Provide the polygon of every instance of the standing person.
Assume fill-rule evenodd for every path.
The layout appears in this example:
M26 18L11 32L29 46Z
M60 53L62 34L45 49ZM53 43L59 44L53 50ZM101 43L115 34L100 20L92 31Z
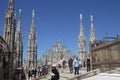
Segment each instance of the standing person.
M87 72L90 71L90 58L88 56L87 61Z
M40 76L42 76L42 65L40 68Z
M68 64L70 72L71 74L73 71L73 59L71 58L68 60Z
M63 60L62 57L60 60L61 72L63 72L63 62L62 64Z
M48 67L49 66L45 65L46 72L46 76L48 73Z
M36 68L34 71L34 76L36 79L37 70Z
M79 64L80 66L79 62L78 57L76 57L73 62L73 66L75 71L75 75L78 75L79 73Z
M37 70L38 76L40 76L40 65Z
M42 74L45 78L46 76L46 69L45 64L42 68Z

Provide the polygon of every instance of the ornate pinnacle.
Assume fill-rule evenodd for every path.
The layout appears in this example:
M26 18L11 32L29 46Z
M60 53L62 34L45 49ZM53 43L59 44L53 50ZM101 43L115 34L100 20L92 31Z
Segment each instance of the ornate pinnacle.
M91 22L93 22L93 15L90 15L91 19Z
M82 12L80 15L80 23L82 26Z
M22 9L19 9L19 18L20 18L22 13Z
M35 10L32 10L32 18L36 17L35 16Z
M82 14L80 14L80 20L82 20Z
M9 2L13 2L13 0L9 0Z

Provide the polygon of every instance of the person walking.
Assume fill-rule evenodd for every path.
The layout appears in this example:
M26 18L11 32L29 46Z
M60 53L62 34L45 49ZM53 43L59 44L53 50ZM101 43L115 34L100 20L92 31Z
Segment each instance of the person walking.
M78 75L79 73L79 64L80 66L79 62L78 57L76 57L73 62L73 66L75 71L75 75Z
M74 72L73 71L73 59L71 57L68 61L68 64L70 73Z

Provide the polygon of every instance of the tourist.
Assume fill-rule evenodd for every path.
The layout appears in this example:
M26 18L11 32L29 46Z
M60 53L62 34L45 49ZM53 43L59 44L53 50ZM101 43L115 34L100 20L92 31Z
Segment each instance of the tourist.
M79 73L79 64L80 66L79 62L78 57L76 57L73 62L73 66L75 71L75 75L78 75Z
M49 66L45 65L46 72L46 76L48 73L48 67Z
M63 60L62 64L63 66L63 70L66 66L66 62L67 61Z
M68 66L71 74L73 71L73 59L71 57L68 61Z
M87 60L86 64L87 62L87 72L90 71L90 58L88 56Z
M47 72L46 74L47 71L45 65L42 67L42 74L45 78L46 76Z
M42 74L42 67L39 67L38 70L38 75L41 76Z

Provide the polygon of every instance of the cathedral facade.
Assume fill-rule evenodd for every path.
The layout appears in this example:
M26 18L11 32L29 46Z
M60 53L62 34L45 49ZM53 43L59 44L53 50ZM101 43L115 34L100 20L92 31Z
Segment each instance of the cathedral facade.
M72 52L65 47L65 45L64 45L59 41L57 41L57 42L52 49L53 50L48 50L47 59L47 60L51 62L51 58L54 64L55 63L61 59L67 61L68 61L70 57L74 57L73 56Z

